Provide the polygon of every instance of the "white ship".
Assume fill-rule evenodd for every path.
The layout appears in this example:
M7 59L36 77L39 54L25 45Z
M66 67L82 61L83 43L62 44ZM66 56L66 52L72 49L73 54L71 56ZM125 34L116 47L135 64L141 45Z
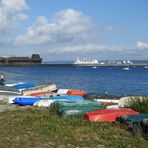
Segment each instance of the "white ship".
M85 58L82 60L81 61L78 57L74 63L75 64L99 64L98 60L94 59L90 60L85 59Z

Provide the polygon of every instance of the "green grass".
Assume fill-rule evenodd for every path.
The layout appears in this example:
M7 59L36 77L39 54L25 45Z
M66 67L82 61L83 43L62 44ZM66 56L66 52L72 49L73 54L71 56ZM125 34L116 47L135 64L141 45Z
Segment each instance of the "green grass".
M140 148L140 147L144 148L148 146L148 142L144 140L141 136L134 136L129 132L112 123L97 123L88 122L84 120L79 118L65 119L65 120L61 118L54 113L48 111L44 109L34 108L33 107L23 110L7 111L0 113L0 147L6 148L9 147L39 147L71 148L97 148L95 147L102 148L131 148L136 147Z
M127 106L135 110L136 111L140 112L141 113L148 114L148 97L140 97L142 98L136 97L131 97L129 106Z

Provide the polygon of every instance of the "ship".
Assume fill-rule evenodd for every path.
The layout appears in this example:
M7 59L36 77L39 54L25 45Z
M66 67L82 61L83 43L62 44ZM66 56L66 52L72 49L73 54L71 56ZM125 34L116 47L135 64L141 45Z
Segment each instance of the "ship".
M74 60L74 64L80 65L83 64L81 65L85 64L83 65L87 64L85 65L90 65L93 64L91 65L99 64L98 60L94 59L90 60L85 59L85 58L82 60L81 61L78 57L75 62Z
M42 59L39 54L32 54L31 58L29 57L20 57L16 56L4 57L0 57L0 65L19 65L34 64L41 64L42 60Z

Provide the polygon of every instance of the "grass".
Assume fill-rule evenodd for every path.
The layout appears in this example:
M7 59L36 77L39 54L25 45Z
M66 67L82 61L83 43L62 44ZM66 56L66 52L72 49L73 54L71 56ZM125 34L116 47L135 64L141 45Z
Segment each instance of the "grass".
M24 110L19 110L7 111L0 113L0 147L6 148L9 147L36 147L41 148L39 147L72 148L112 148L126 148L141 147L145 148L148 144L148 142L144 140L141 136L134 136L129 132L121 128L114 124L110 123L97 123L88 122L84 120L79 118L65 119L65 120L61 118L54 113L48 111L44 109L30 107Z
M129 107L136 111L137 111L144 114L148 114L148 97L140 97L142 98L136 97L131 97L129 105Z

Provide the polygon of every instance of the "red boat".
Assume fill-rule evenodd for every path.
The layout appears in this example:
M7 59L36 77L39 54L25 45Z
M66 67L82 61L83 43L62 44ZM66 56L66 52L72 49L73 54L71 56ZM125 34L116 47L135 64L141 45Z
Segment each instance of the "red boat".
M47 94L51 95L49 94L55 94L55 92L39 92L35 93L29 94L29 96L36 96L36 97L44 95L49 95Z
M79 90L68 90L67 95L72 96L82 96L86 94L87 92Z
M119 108L115 109L106 109L98 110L90 112L85 113L84 118L85 119L89 121L100 122L114 122L116 119L116 117L127 115L139 114L139 112L137 112L131 109L127 108Z

